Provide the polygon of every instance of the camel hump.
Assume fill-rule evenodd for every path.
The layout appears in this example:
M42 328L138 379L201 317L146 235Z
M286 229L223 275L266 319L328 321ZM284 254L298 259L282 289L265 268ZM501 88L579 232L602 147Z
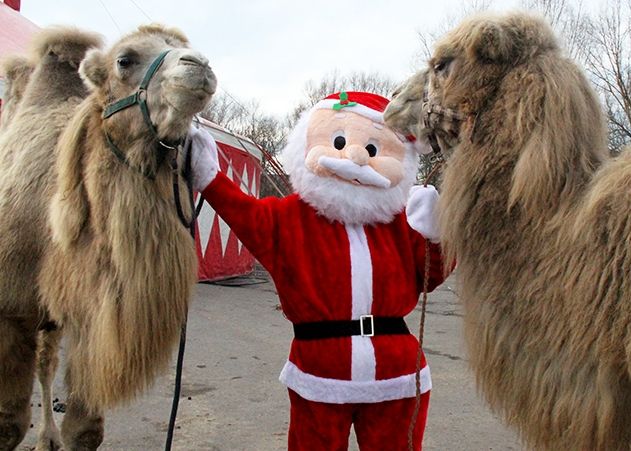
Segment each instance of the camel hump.
M486 11L471 16L463 21L460 25L443 37L438 44L437 48L446 45L450 46L458 42L464 45L470 56L482 61L507 64L514 66L542 52L559 52L560 48L558 40L553 30L546 19L542 16L530 13L520 13L506 14Z
M101 48L103 45L103 38L99 34L85 31L72 27L63 27L59 26L44 29L35 36L31 45L31 52L35 61L39 61L44 56L51 53L55 55L59 61L69 62L74 65L78 66L83 59L87 50L91 48Z
M26 57L19 55L13 55L2 58L0 61L0 72L7 80L14 80L31 73L34 67L34 63Z
M175 42L171 42L171 44L178 46L182 45L187 46L190 44L186 36L182 31L177 28L173 27L169 27L159 23L150 23L152 24L143 25L139 26L137 31L131 33L129 36L146 35L165 35L175 40L180 41L179 45Z

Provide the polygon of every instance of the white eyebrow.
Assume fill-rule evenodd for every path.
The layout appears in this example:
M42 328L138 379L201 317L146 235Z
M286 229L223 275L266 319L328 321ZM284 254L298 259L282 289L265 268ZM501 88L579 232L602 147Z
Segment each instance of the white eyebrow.
M344 113L336 113L335 116L336 119L341 119L346 117L346 114Z
M374 123L373 121L373 127L378 128L376 129L382 130L384 127L384 125L379 123Z

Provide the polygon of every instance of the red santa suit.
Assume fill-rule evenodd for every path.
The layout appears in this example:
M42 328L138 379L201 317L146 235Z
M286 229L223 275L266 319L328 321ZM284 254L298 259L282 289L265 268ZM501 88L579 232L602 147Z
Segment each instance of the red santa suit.
M257 199L246 194L221 172L202 191L203 198L213 207L252 254L269 272L275 284L284 314L296 326L362 319L364 334L312 339L295 338L292 342L289 357L279 378L290 389L291 411L289 450L347 449L350 427L353 422L361 450L407 449L407 433L415 403L418 342L415 336L406 330L368 336L385 319L401 320L413 310L423 289L426 248L430 251L429 291L444 281L440 245L427 242L410 224L405 212L395 214L390 222L370 224L342 222L325 217L297 194L281 198ZM422 401L414 439L415 449L420 449L431 386L430 371L423 354L421 362L420 381Z
M223 174L219 173L202 194L248 249L269 272L276 286L283 312L292 323L359 319L361 315L372 315L376 317L404 317L413 310L422 291L426 244L424 237L409 226L404 213L398 214L390 224L355 225L332 222L320 215L296 194L280 199L276 198L257 199L247 195ZM341 337L316 340L293 340L288 360L280 376L281 381L306 400L337 404L356 403L375 403L412 397L416 395L415 377L418 342L413 334ZM444 280L439 244L430 243L430 269L429 289L432 290ZM421 393L431 390L430 372L423 355L421 375Z

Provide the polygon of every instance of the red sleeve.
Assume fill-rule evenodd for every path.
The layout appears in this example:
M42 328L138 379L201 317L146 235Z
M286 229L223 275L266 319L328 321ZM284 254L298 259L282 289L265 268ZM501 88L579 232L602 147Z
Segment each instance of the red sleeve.
M421 289L424 285L424 279L426 275L426 252L429 251L429 255L428 288L428 292L432 291L444 281L447 276L453 269L453 265L446 270L440 243L433 243L427 240L419 233L411 229L412 233L416 235L415 244L415 256L417 272L417 276Z
M279 205L280 199L272 197L258 199L245 193L224 174L219 172L216 177L204 190L201 195L228 225L238 238L252 254L266 269L270 270L273 263L274 247L278 240L275 235L276 221L275 209Z

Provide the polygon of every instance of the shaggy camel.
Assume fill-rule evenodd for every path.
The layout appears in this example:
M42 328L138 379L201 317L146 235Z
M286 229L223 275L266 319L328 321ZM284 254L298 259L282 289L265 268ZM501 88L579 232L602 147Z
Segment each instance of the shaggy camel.
M96 449L103 440L103 410L137 396L167 366L186 314L195 275L196 257L189 233L176 214L171 161L176 158L176 146L186 134L193 115L208 103L217 83L205 57L188 48L187 38L177 30L154 25L142 27L118 41L107 53L98 50L99 40L90 34L68 29L45 30L36 40L36 66L8 129L0 135L0 153L11 151L14 156L0 166L0 344L0 450L14 449L23 437L29 424L31 391L36 362L35 353L37 330L55 323L67 337L66 385L69 397L60 437L66 450ZM59 331L43 332L39 358L40 380L49 386L56 360L56 347ZM55 449L61 446L56 426L46 419L40 434L37 449ZM134 99L146 102L146 110L122 99L141 91Z
M9 120L14 113L26 87L26 85L33 70L33 65L28 58L17 56L5 58L0 64L0 74L4 75L5 85L2 101L2 108L0 116L0 132L8 126Z
M416 103L416 111L439 111L461 114L459 142L448 154L439 204L441 236L449 257L457 257L461 297L465 310L465 334L472 366L481 392L494 410L519 431L526 444L535 449L560 450L629 450L631 443L631 245L631 154L627 151L615 160L607 157L605 120L598 99L580 68L563 54L549 26L540 18L517 13L508 15L483 15L468 19L438 42L431 60L427 85L408 86L400 92L426 93L427 103L404 96L395 99L386 113L386 122L406 132L427 133L407 101ZM448 123L446 116L429 122L424 114L421 123ZM443 134L443 127L432 131Z

